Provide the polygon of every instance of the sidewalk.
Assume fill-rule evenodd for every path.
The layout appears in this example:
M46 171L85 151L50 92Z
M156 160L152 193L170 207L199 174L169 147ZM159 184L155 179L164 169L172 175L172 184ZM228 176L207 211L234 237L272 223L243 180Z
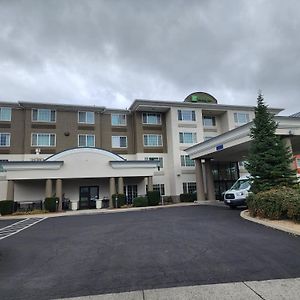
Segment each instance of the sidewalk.
M252 281L229 283L205 285L178 287L161 289L145 290L121 293L89 296L72 298L63 298L70 300L150 300L205 300L223 300L236 299L259 300L263 299L268 300L280 300L284 299L295 300L299 300L300 288L300 278L294 278L292 279L282 279L262 281Z
M249 221L264 225L265 226L269 227L283 231L296 235L300 235L300 224L294 222L290 220L273 220L258 218L251 217L248 210L245 210L241 212L240 216L245 219Z
M213 201L203 201L199 202L184 202L175 204L161 205L157 206L137 207L126 208L112 209L97 209L79 210L73 211L71 210L60 212L51 213L37 214L11 215L5 216L0 216L0 220L11 220L16 219L33 218L44 217L48 218L59 217L71 216L86 215L102 214L113 213L119 213L133 211L151 210L156 209L160 209L174 207L190 206L201 205L205 204L208 205L212 205L211 202Z

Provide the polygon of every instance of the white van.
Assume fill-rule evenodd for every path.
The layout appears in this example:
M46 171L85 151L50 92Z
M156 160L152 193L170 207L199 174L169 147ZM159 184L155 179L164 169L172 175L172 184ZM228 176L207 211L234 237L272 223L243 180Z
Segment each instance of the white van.
M246 176L240 177L234 184L231 188L224 193L224 203L230 207L231 208L237 207L238 206L242 206L246 205L246 198L248 194L251 187L251 181L250 174Z

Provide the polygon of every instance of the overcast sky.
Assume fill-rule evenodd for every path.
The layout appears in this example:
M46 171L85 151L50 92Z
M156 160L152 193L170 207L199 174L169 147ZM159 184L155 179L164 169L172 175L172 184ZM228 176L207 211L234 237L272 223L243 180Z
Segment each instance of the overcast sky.
M99 105L108 107L127 108L136 99L143 99L181 101L189 94L196 91L205 91L216 97L220 103L229 104L256 105L257 91L261 88L268 106L286 108L285 115L300 111L300 1L296 0L181 0L34 0L0 0L0 100L9 101L33 101Z

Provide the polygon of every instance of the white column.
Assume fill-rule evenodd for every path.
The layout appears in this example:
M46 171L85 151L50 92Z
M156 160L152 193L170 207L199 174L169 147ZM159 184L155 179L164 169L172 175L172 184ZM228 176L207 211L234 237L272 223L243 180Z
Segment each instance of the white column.
M45 197L48 198L52 196L52 180L50 179L46 179L45 192Z
M60 179L56 179L56 198L57 196L59 200L57 201L59 201L58 204L58 211L62 211L62 180Z
M112 177L110 179L110 194L109 207L112 208L113 208L113 202L112 195L116 193L116 190L115 179L116 178Z
M6 200L14 200L14 181L10 180L9 179L7 186L7 193Z
M124 182L123 177L119 177L118 180L118 194L124 194Z
M154 177L150 176L148 178L148 191L153 191L153 178Z
M205 200L204 183L203 174L203 170L201 160L200 158L196 159L195 160L195 166L196 178L197 196L197 200L200 201Z
M211 166L211 162L210 159L206 159L205 162L205 167L207 187L207 194L208 200L216 200L214 184L213 175Z

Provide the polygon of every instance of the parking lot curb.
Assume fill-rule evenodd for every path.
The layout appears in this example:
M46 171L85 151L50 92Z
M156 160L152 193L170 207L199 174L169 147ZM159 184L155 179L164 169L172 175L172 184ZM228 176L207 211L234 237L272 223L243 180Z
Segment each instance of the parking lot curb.
M51 218L60 217L78 216L83 215L87 215L108 214L119 213L139 211L144 211L149 210L169 208L178 207L195 206L199 206L200 204L196 202L187 202L185 203L179 203L168 205L151 206L145 207L119 208L121 209L97 209L83 210L69 211L53 213L35 214L14 215L4 216L0 216L0 220L14 220L30 218L43 217Z
M251 217L248 210L245 210L240 213L240 215L241 217L249 221L253 222L269 227L279 230L284 231L291 234L296 235L300 235L300 228L299 230L290 228L287 226L282 225L277 222L274 220L263 219ZM290 221L291 223L292 225L292 221Z

